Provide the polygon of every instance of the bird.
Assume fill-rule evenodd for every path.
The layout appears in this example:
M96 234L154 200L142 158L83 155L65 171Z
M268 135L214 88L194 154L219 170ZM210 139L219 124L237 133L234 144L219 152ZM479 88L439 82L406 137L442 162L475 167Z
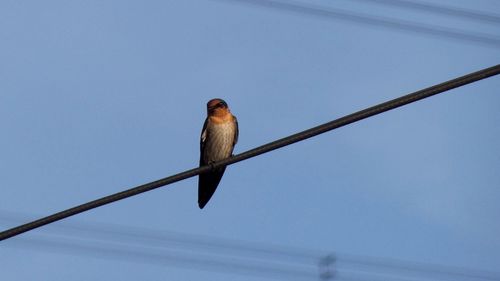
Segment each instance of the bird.
M200 158L199 165L202 166L230 157L238 140L239 131L237 118L231 112L226 102L222 99L218 98L214 98L207 102L207 116L204 123L200 139ZM203 209L214 193L225 171L225 167L215 168L208 172L199 175L198 188L198 204L200 209Z

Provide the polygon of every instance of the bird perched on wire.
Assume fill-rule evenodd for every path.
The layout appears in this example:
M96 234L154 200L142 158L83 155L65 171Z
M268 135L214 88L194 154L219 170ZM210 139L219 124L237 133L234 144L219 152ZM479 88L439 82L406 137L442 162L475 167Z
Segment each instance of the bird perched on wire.
M207 104L207 117L204 123L200 140L200 166L206 165L227 158L231 156L235 145L238 139L238 125L237 118L231 114L230 110L226 102L218 98L210 100ZM198 190L198 205L202 210L214 193L225 171L226 167L220 167L199 175Z

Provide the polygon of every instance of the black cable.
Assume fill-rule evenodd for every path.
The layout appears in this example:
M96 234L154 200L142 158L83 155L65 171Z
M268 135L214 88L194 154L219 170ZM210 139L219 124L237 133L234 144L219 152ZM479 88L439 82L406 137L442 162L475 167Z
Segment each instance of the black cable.
M441 280L448 278L452 280L460 280L464 279L473 280L481 280L500 281L500 274L496 272L491 272L467 268L463 268L455 266L449 266L439 265L421 262L405 261L397 259L374 257L364 257L346 254L336 254L339 266L340 267L350 265L359 270L359 266L363 266L367 272L373 273L375 271L369 269L375 269L378 271L386 269L390 269L401 273L404 272L406 277L417 275L420 277L427 276L432 279Z
M239 256L243 255L260 259L285 260L290 263L304 264L305 263L315 263L319 257L328 254L324 251L318 251L295 247L259 243L197 234L192 234L161 230L127 226L105 223L66 222L62 224L53 225L54 233L67 236L97 239L111 239L113 241L126 241L127 244L132 244L151 245L162 248L191 250L195 249L199 252L221 253L226 255ZM10 212L0 211L0 226L2 221L10 221L17 222L25 220L27 216L8 214ZM56 228L60 231L55 232Z
M280 268L309 269L318 269L320 257L334 256L333 266L336 278L340 278L337 272L342 271L345 278L347 272L375 276L383 275L384 278L402 276L413 278L429 278L435 280L460 280L464 279L500 281L500 273L453 266L448 266L396 259L361 256L335 252L317 251L308 249L245 241L194 234L171 232L167 232L157 229L149 229L104 223L89 223L72 221L56 225L52 228L47 229L43 236L55 237L59 241L68 241L70 245L75 245L74 250L86 255L85 251L80 251L79 244L88 243L103 250L117 248L132 253L158 253L163 255L184 257L188 255L211 260L228 260L244 264L265 265L269 267L275 265ZM9 214L5 211L0 211L0 221L19 221L24 216ZM29 244L33 243L31 236L6 245L17 245L22 246L22 241L25 241L30 250L35 248ZM111 255L121 255L116 253L111 250Z
M162 266L183 268L191 270L217 272L227 274L234 274L252 276L263 278L276 278L288 280L313 280L317 278L317 268L314 264L308 267L297 267L297 265L283 264L267 261L254 262L246 260L238 260L233 257L218 257L201 255L195 252L190 253L159 251L150 248L140 247L134 247L130 244L117 245L84 241L78 241L73 238L66 239L59 237L44 236L40 237L32 237L17 240L13 243L9 243L8 247L18 247L26 250L59 253L111 260L116 260ZM356 270L348 270L335 268L333 279L321 279L325 280L366 281L414 281L435 280L437 279L408 279L394 274L373 273Z
M59 253L121 261L184 268L191 270L201 270L242 275L256 276L274 278L312 280L318 272L318 264L305 264L299 266L274 260L251 260L244 257L220 256L201 254L195 251L173 251L151 247L138 246L130 243L123 243L80 240L72 236L68 238L54 235L36 235L28 238L22 238L14 241L6 246L33 251L42 251L46 253ZM449 280L483 280L483 278L472 277L464 279L454 276L444 279L440 277L426 276L425 272L419 275L403 275L399 272L383 270L367 270L363 268L344 268L341 263L336 263L332 269L333 279L323 279L321 280L372 281L387 281L396 280L400 281ZM499 281L500 279L488 279Z
M194 253L177 253L161 251L155 251L141 247L130 247L130 245L113 245L102 243L86 243L78 242L73 239L67 239L44 237L31 237L28 239L19 239L7 246L26 246L25 249L32 250L42 250L46 253L52 251L64 252L72 255L81 254L96 258L102 258L132 262L139 262L164 266L172 266L184 268L192 270L201 270L272 278L277 278L289 280L313 280L316 276L315 268L313 266L308 270L285 264L271 264L267 262L261 262L239 261L232 258L219 258L211 256L205 256Z
M129 246L172 252L186 252L200 256L207 253L218 258L224 258L265 262L269 265L277 263L292 265L296 268L306 266L318 266L318 261L323 257L331 255L335 256L334 267L336 273L340 269L360 273L376 275L380 273L387 275L398 275L423 277L427 276L432 279L441 280L448 278L454 280L466 279L500 281L500 273L455 266L449 266L396 259L364 256L328 251L323 251L265 243L261 243L196 234L183 233L161 230L104 223L73 221L55 225L43 234L64 238L69 237L75 241L90 240L105 245L118 244L124 249ZM0 226L2 221L16 222L26 220L27 217L33 217L10 212L0 209Z
M488 46L492 46L496 48L500 47L500 37L494 36L488 34L467 32L462 30L402 20L384 17L378 17L349 11L340 9L336 9L324 6L311 4L306 4L298 1L288 0L290 1L274 0L215 0L221 1L244 4L276 9L282 11L297 13L335 20L349 21L366 25L373 27L381 27L413 32L441 37L463 41L478 43Z
M376 4L381 4L404 8L412 9L421 11L447 15L486 22L498 24L500 23L500 15L497 14L487 13L461 8L448 6L415 1L405 0L356 0L354 1Z
M19 226L4 231L0 233L0 241L56 221L120 200L145 192L210 171L212 169L233 164L259 155L315 136L329 131L358 121L384 112L449 90L484 79L496 75L500 74L500 64L430 87L380 104L379 104L318 126L269 143L217 162L210 165L200 167L185 171L178 174L107 196L54 214Z

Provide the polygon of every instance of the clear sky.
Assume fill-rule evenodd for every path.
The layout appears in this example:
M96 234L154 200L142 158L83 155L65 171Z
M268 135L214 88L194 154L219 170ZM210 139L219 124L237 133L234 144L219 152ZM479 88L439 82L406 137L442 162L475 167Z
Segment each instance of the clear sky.
M201 0L163 1L6 1L0 1L0 189L0 225L3 229L197 166L199 155L199 137L209 99L217 97L225 99L240 122L240 136L235 154L387 100L499 63L500 46L343 20L339 17L327 18L230 1ZM500 263L500 77L494 77L410 105L229 167L210 203L201 211L197 205L197 178L193 178L75 216L48 227L44 227L0 243L3 280L257 280L263 278L132 260L121 260L115 256L94 256L72 247L65 250L35 247L38 239L59 233L57 226L101 223L151 229L150 233L173 232L303 248L365 256L390 258L494 271ZM500 38L499 24L357 1L316 1L306 2L355 13L438 26ZM435 3L500 15L500 1L441 1ZM16 220L12 214L28 215Z

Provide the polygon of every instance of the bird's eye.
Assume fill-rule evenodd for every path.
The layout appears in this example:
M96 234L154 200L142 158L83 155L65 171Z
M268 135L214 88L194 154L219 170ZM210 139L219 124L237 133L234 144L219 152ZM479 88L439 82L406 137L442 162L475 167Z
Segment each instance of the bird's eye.
M218 107L225 107L226 106L224 102L220 102L218 105Z

